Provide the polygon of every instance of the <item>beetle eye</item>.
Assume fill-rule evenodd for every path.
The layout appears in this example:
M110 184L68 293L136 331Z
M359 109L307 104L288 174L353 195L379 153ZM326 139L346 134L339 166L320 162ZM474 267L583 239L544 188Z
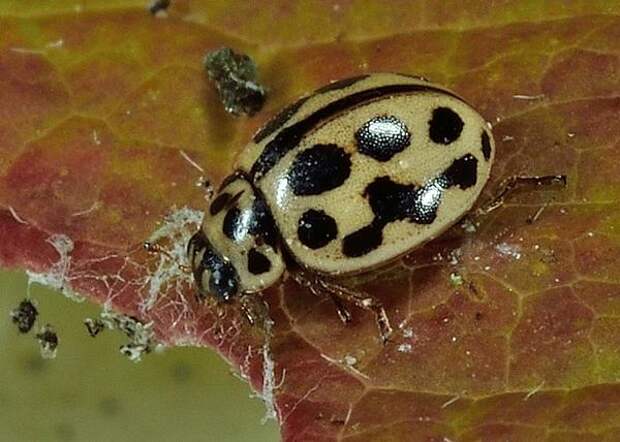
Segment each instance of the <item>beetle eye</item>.
M221 261L214 263L209 279L209 286L210 292L223 301L228 301L238 292L239 284L237 271L231 263L227 261L221 260Z

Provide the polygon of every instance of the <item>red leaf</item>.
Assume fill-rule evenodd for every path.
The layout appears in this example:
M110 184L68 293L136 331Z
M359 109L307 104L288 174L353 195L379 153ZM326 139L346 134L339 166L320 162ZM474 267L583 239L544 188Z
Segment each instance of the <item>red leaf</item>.
M75 10L74 2L41 3L25 0L0 6L0 214L0 263L37 272L42 280L152 323L155 336L164 343L214 347L230 360L274 408L285 440L615 440L619 439L620 256L620 96L620 8L606 1L527 3L508 2L344 1L177 1L164 19L150 16L141 0L93 1ZM205 207L202 190L195 184L202 174L217 183L229 172L234 158L257 127L284 104L330 80L374 70L422 74L459 92L496 126L497 160L485 197L489 197L502 179L515 174L568 174L569 188L519 192L472 231L458 227L361 285L383 301L397 330L392 344L381 346L372 316L357 310L352 326L341 326L330 303L315 298L289 280L265 294L275 326L268 343L259 329L249 327L236 309L225 309L223 318L195 299L190 277L180 270L186 242ZM270 93L266 109L254 119L235 119L225 113L201 66L205 52L226 45L253 56ZM169 255L148 255L140 245L147 239L161 239Z

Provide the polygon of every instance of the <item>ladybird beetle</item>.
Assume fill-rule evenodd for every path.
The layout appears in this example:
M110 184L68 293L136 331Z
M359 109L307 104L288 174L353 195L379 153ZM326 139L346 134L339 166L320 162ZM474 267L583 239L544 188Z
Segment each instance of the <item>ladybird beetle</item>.
M340 299L375 312L384 341L390 333L389 322L381 304L370 295L358 293L339 284L338 277L366 272L393 261L441 234L471 209L489 178L495 151L490 127L474 109L455 93L419 77L387 73L376 73L338 81L319 89L284 109L255 134L236 162L234 172L224 180L206 213L201 229L188 242L188 256L199 293L224 302L266 289L276 283L288 267L295 279L316 293L327 293L334 299L342 320L351 319Z

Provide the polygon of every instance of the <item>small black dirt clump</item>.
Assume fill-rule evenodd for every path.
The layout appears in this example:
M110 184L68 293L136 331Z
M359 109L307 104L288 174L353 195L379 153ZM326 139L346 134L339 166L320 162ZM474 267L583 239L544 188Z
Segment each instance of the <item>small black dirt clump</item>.
M251 116L261 109L265 101L265 88L258 81L258 74L256 65L248 55L235 53L231 48L222 48L207 54L205 58L205 68L210 79L215 82L221 100L226 111L235 115L247 114Z

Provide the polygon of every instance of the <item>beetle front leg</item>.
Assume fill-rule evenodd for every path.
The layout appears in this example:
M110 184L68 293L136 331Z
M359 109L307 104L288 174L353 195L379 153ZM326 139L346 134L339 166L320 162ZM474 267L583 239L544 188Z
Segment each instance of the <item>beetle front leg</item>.
M260 294L254 293L250 293L244 294L239 298L239 304L242 312L248 322L252 326L257 325L261 327L266 333L270 333L272 321L269 315L269 311L267 303L260 297Z
M162 255L169 259L170 261L174 261L175 259L159 242L155 242L145 241L143 244L143 249L148 253L152 255ZM180 271L186 274L191 274L192 272L190 267L182 263L178 263L177 266Z
M329 292L328 294L330 298L334 304L336 308L337 313L340 319L343 324L349 324L352 320L352 315L346 307L342 302L341 299L334 295L333 293Z

